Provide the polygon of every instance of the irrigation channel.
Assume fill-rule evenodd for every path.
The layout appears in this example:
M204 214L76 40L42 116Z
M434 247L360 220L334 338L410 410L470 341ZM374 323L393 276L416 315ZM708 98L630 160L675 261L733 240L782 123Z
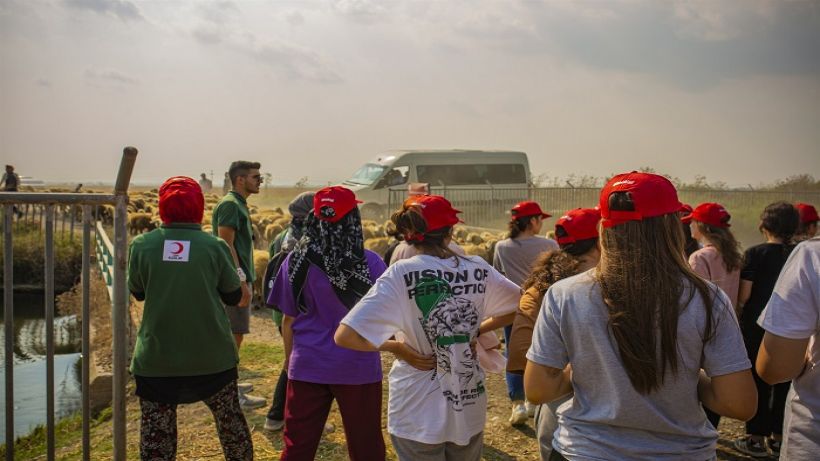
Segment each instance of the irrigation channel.
M15 335L14 364L14 431L15 437L27 435L38 425L46 425L46 384L45 380L46 330L44 318L44 296L42 292L14 292L14 331ZM54 379L56 418L60 419L79 411L81 407L81 370L80 366L81 354L81 325L74 315L55 317L54 330L55 334ZM0 433L5 433L5 419L0 417ZM4 407L5 395L0 393L0 408ZM5 379L5 371L0 367L0 383ZM0 327L0 344L4 338L4 330ZM0 348L0 360L4 360L4 351Z

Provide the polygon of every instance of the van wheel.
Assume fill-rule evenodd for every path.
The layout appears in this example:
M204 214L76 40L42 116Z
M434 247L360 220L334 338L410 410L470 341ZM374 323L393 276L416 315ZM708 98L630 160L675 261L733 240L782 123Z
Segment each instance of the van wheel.
M380 222L386 219L386 212L387 214L386 206L374 203L367 203L362 205L360 209L361 213L362 219L367 219L375 221Z

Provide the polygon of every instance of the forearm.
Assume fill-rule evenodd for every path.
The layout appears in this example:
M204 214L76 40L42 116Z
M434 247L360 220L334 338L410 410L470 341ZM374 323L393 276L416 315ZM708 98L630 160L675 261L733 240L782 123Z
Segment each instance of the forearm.
M380 350L391 351L386 349L378 348L368 341L352 328L341 323L334 334L334 340L338 346L357 351L370 352ZM391 341L387 341L383 346Z
M284 314L282 322L282 328L281 332L283 340L285 355L285 363L288 364L290 356L292 349L292 326L294 318Z
M479 334L482 334L512 324L517 313L513 312L508 314L488 318L483 321L480 325L479 330Z

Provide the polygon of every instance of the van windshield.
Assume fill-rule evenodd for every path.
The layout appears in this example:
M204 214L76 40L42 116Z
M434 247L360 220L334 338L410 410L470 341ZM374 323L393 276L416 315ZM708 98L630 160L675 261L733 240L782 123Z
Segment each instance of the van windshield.
M384 172L388 167L376 164L368 163L355 172L353 176L345 182L362 185L370 185L380 178Z

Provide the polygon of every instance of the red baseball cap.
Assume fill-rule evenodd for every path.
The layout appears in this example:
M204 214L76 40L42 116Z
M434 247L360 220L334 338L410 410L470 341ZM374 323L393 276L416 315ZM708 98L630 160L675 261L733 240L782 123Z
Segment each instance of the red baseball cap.
M349 189L339 186L331 186L318 190L313 197L314 215L320 219L332 223L338 222L340 220L352 210L356 208L357 204L362 202L356 199L355 194Z
M690 223L692 218L691 214L693 210L691 206L687 204L683 204L680 210L679 210L681 222L685 224L689 224Z
M693 220L697 221L716 227L730 227L729 221L731 216L723 206L717 203L709 202L698 205L689 216L690 221Z
M648 218L678 212L683 204L679 201L675 187L666 177L649 173L634 172L619 174L610 179L601 191L599 205L602 218L602 225L608 228L630 221L638 221ZM609 209L609 197L616 192L628 192L634 204L634 211L618 211Z
M574 243L578 241L599 237L598 224L601 218L600 210L592 208L578 208L567 212L557 220L555 228L562 227L568 235L556 239L559 245L564 245Z
M799 212L800 220L803 223L810 224L819 221L820 217L815 207L809 204L803 203L796 203L795 206Z
M168 179L161 185L158 191L158 205L160 217L164 224L175 223L201 223L203 217L204 203L204 197L198 182L189 177L176 176Z
M551 217L551 215L547 213L543 212L538 203L533 201L522 201L515 205L511 210L511 214L514 219L525 217L534 216L539 216L543 218Z
M424 219L427 225L426 233L446 227L452 226L462 221L456 215L462 211L453 208L450 202L442 196L434 195L419 195L408 198L404 203L404 208L416 207Z

